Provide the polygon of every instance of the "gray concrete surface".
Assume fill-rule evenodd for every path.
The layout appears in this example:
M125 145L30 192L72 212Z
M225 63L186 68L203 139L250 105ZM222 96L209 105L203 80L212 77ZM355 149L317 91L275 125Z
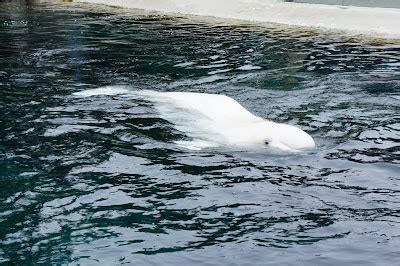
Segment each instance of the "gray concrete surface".
M400 0L288 0L284 2L288 2L306 3L319 4L325 4L338 5L351 6L372 7L394 8L400 8Z
M351 34L363 34L375 37L383 38L400 39L400 8L374 8L351 6L345 8L335 5L315 5L303 3L290 3L283 0L229 0L229 4L224 0L75 0L73 1L92 3L131 8L141 9L166 13L192 15L239 20L246 20L256 22L267 22L281 24L314 28L324 30L345 31ZM380 0L382 4L386 0ZM322 0L315 1L312 2L321 2ZM294 0L297 1L306 1L304 0Z

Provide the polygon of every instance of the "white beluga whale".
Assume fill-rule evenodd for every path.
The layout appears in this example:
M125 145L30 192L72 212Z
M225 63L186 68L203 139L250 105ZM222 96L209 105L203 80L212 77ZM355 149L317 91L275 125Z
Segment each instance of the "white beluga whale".
M312 149L315 147L315 143L311 136L299 128L288 124L277 123L264 119L253 114L246 109L235 100L227 96L214 94L186 92L161 92L146 90L131 90L127 87L117 86L108 86L95 89L74 93L75 96L86 97L104 95L121 95L152 102L162 118L172 123L176 129L186 134L192 140L188 141L176 141L178 145L191 149L200 149L208 147L228 146L231 147L258 148L268 147L285 151L296 152Z

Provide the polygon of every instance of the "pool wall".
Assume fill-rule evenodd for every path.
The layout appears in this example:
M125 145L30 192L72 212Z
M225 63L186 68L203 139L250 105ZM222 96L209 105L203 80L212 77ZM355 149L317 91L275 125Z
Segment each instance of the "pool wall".
M338 5L347 6L352 6L371 7L392 8L400 8L400 1L396 0L287 0L283 2L287 2L303 3L318 4Z
M352 32L358 34L366 34L378 37L396 38L400 39L400 9L392 8L379 8L348 6L344 7L335 5L284 2L279 0L230 0L229 2L220 0L74 0L77 2L82 2L102 4L121 7L132 8L163 12L217 17L224 18L245 20L259 22L269 22L283 24Z

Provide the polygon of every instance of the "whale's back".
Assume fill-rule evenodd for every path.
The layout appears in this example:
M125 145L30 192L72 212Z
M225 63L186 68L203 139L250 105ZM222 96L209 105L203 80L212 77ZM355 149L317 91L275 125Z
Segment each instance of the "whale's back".
M262 119L252 114L235 100L227 96L223 95L202 93L182 92L166 92L142 91L141 95L154 96L147 99L156 99L159 103L171 104L176 108L184 109L187 112L196 113L204 118L222 123L231 123L240 121L251 122Z

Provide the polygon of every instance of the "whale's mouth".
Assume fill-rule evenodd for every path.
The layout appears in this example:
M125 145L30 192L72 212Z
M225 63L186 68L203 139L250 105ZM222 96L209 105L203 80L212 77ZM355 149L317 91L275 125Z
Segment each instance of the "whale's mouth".
M283 143L277 142L270 142L268 146L273 150L277 150L285 152L296 153L298 153L311 150L315 148L315 144L313 145L304 146L300 148L296 148L288 146Z
M151 103L161 118L171 123L174 128L186 135L188 139L174 141L177 145L183 148L193 150L200 150L208 148L225 147L247 149L258 149L262 146L287 152L297 152L298 150L276 141L266 141L263 134L268 133L268 126L276 124L262 119L252 114L232 98L222 95L185 92L161 92L146 90L135 90L127 86L107 86L75 93L74 96L81 97L104 96L113 96L118 95L132 99L146 101ZM278 134L281 132L276 132L272 134Z

